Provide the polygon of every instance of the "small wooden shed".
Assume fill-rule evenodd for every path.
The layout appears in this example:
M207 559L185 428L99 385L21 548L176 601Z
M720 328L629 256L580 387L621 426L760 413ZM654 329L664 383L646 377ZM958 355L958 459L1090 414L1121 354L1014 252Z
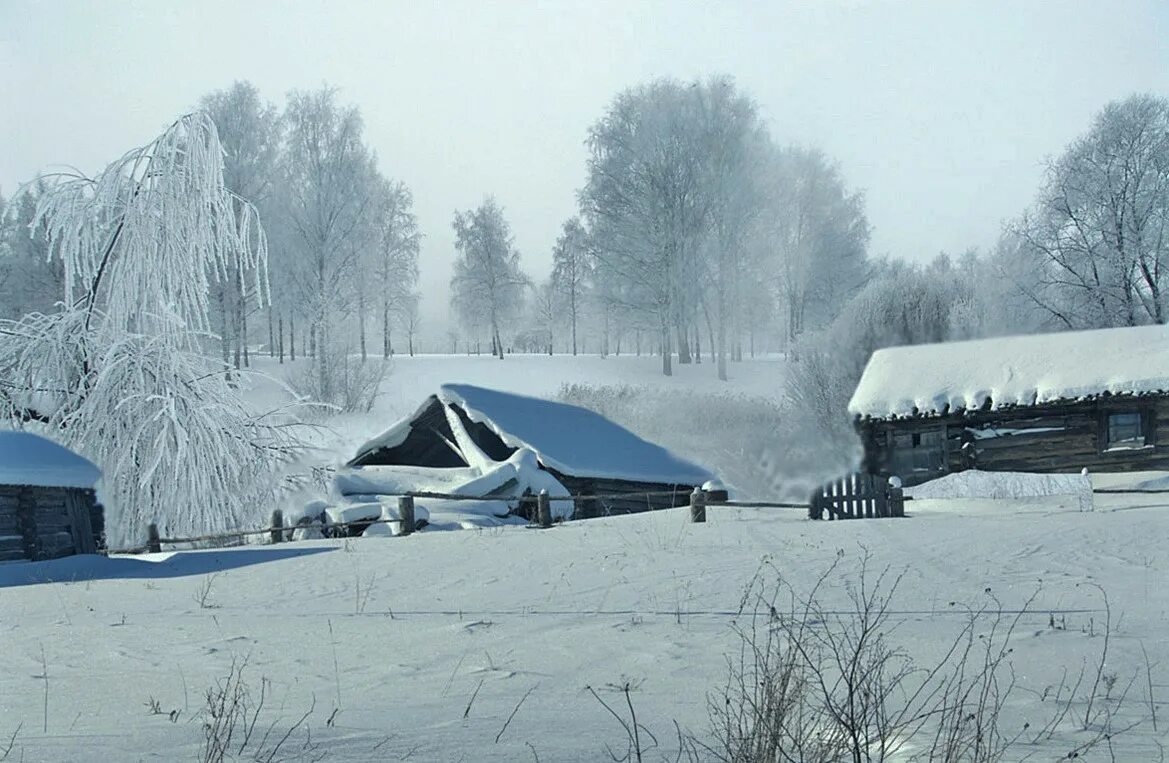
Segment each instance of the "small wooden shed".
M70 450L36 434L20 431L0 431L0 562L47 560L75 554L94 553L104 548L104 520L102 506L97 502L95 490L101 472L92 463Z
M886 348L873 353L848 407L864 446L864 472L900 476L907 486L971 467L986 471L1077 472L1084 468L1102 472L1169 469L1169 326L1148 326L1007 337L951 343Z
M539 470L554 478L558 486L571 495L605 495L604 499L576 499L572 519L631 513L687 505L691 490L715 478L710 471L645 440L595 412L573 405L461 384L445 384L422 404L416 413L360 447L335 482L343 495L413 490L421 486L445 485L445 492L468 492L459 482L483 485L476 477L515 457L518 451L530 451ZM514 495L529 487L520 478L492 487L491 494ZM471 487L471 492L484 492L482 487Z

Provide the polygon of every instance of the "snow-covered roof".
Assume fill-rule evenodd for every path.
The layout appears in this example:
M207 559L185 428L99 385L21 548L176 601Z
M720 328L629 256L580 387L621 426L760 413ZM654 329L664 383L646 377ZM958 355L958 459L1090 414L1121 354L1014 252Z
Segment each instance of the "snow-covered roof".
M948 343L895 347L878 350L872 356L849 404L849 413L864 418L891 418L979 409L987 405L992 409L1092 398L1106 394L1139 395L1169 391L1169 326L1150 326L1016 336Z
M444 384L436 396L444 405L458 405L471 421L484 424L511 448L527 448L535 453L542 466L571 476L681 485L700 485L714 477L710 471L676 456L664 448L649 442L593 411L569 404L514 394L463 384ZM383 447L393 447L404 441L410 423L407 419L361 447L358 455Z
M101 474L99 469L87 459L60 445L33 433L21 431L0 431L0 484L94 489Z

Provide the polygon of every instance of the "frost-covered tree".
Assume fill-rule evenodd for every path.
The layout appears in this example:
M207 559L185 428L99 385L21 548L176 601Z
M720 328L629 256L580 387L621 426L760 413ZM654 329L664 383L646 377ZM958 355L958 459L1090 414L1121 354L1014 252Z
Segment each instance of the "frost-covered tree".
M793 344L805 330L821 327L832 320L841 306L867 279L866 258L869 229L862 195L848 190L838 168L820 150L791 147L772 149L763 166L767 191L766 212L760 216L762 244L773 256L771 264L780 303L784 310L788 343Z
M1169 316L1166 290L1169 285L1169 99L1150 95L1136 95L1107 105L1096 118L1089 132L1071 145L1057 161L1051 163L1035 204L1007 230L1016 255L1033 261L1034 280L1019 283L1025 298L1062 328L1075 328L1164 323Z
M383 181L376 214L380 222L376 249L373 256L373 271L381 309L383 357L388 359L393 352L392 327L396 322L408 333L411 356L413 353L413 340L417 325L411 325L411 320L417 318L417 296L415 292L419 276L418 258L421 238L413 208L413 195L403 183Z
M975 265L965 257L958 266L943 254L927 267L918 267L899 262L879 263L873 278L848 301L830 324L821 330L805 332L800 338L787 389L788 396L803 410L811 413L823 432L840 445L852 440L853 434L847 414L847 404L872 353L883 347L937 342L969 337L972 328L968 323L973 281L969 269Z
M226 188L223 175L223 152L213 120L203 112L182 117L149 145L129 152L95 177L53 175L38 202L32 229L43 228L51 256L64 270L60 307L50 314L34 313L0 327L0 412L15 426L37 426L101 465L112 543L124 543L154 520L169 534L229 529L256 518L256 509L272 497L281 468L301 449L287 418L255 413L225 377L223 363L204 353L204 340L212 326L212 280L237 268L252 277L251 290L265 300L266 241L253 207Z
M542 283L533 285L530 303L530 309L532 316L531 327L539 335L544 351L549 355L554 354L555 331L561 315L559 301L560 297L554 281L550 279Z
M32 312L49 312L62 297L63 281L63 268L60 261L51 259L43 224L34 226L38 201L46 189L44 181L38 180L25 186L0 214L0 317L17 318Z
M759 176L760 159L770 143L760 124L755 104L738 90L728 77L713 78L698 90L704 148L702 152L707 176L702 188L707 196L706 244L700 266L704 271L699 299L709 336L711 352L717 357L717 376L724 381L728 380L727 363L730 337L739 333L742 322L740 304L742 296L747 293L744 283L749 262L748 243L764 207L764 197Z
M688 327L693 324L695 300L687 298L698 285L698 256L706 226L708 199L704 193L705 167L702 160L701 105L695 89L671 80L660 80L619 93L600 120L591 127L587 141L589 152L586 183L580 194L582 214L591 233L604 299L631 311L646 312L655 319L661 344L664 374L671 375L672 334L676 337L679 362L690 362Z
M375 212L381 195L374 157L362 140L363 124L357 108L337 105L335 89L326 87L314 92L290 92L285 115L287 138L282 164L283 205L290 232L289 268L308 326L313 372L305 381L312 383L311 394L320 401L335 402L344 397L338 387L336 355L347 350L338 329L339 318L356 310L363 321L359 306L367 280L360 271L377 241L379 221Z
M578 355L578 328L584 308L588 300L593 268L592 260L588 245L588 234L576 216L565 222L553 250L553 269L551 277L552 295L561 301L569 324L572 355Z
M457 256L451 281L451 300L454 311L467 331L475 333L483 326L489 330L493 354L501 359L505 356L500 329L521 307L525 288L530 281L522 272L510 227L503 215L503 208L489 195L477 209L456 213L452 225L456 235Z
M230 88L213 92L200 99L199 109L209 115L215 123L224 152L223 182L230 191L260 208L265 208L275 183L282 137L282 123L276 107L262 101L256 87L248 82L235 82ZM213 283L217 316L216 330L220 334L223 357L237 368L248 364L247 341L249 316L257 307L259 295L247 289L254 279L249 274L236 270L217 275ZM273 337L273 317L270 309L268 316L270 344Z
M421 295L416 291L405 296L402 303L402 325L407 337L408 355L414 357L417 339L422 323L420 308Z

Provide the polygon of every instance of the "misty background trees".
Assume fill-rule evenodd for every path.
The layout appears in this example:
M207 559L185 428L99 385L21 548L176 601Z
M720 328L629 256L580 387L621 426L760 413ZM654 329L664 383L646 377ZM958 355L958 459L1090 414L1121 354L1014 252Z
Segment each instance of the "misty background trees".
M208 346L231 369L247 369L256 353L300 364L295 386L315 399L344 407L367 406L394 353L437 352L521 352L655 355L667 375L679 364L707 364L701 372L731 380L736 363L757 353L786 353L793 374L786 393L846 431L842 407L869 353L882 345L1166 321L1166 220L1169 203L1169 104L1162 96L1138 95L1104 106L1082 136L1049 162L1034 203L1007 222L991 251L945 255L928 265L905 264L895 252L872 255L864 192L851 186L841 166L815 146L790 145L764 122L754 101L727 76L689 82L661 79L623 89L582 133L588 155L577 210L545 252L518 253L506 211L493 195L508 189L470 189L485 199L477 209L453 212L454 250L429 254L450 262L449 294L420 292L419 261L423 244L411 189L391 176L366 142L360 109L331 88L290 92L279 107L245 81L204 96L194 104L214 121L222 147L224 185L258 212L269 246L264 274L239 261L211 273ZM32 181L0 201L0 316L13 319L53 311L66 292L66 269L50 252L37 206L54 179ZM534 280L524 267L546 260L548 277ZM448 304L448 320L421 319Z

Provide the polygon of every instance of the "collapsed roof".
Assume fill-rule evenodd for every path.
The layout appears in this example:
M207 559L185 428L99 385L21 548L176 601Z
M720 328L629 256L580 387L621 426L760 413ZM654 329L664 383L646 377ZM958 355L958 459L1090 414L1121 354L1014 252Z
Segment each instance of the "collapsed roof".
M592 411L577 406L461 384L445 384L410 418L400 421L383 434L362 445L348 467L388 465L458 468L505 461L521 448L533 451L541 467L575 477L673 485L700 485L714 477L707 469L682 459Z
M1146 395L1169 391L1169 326L1158 325L1005 337L958 342L885 348L873 353L848 407L850 414L862 418L896 418L1089 399L1106 395Z

